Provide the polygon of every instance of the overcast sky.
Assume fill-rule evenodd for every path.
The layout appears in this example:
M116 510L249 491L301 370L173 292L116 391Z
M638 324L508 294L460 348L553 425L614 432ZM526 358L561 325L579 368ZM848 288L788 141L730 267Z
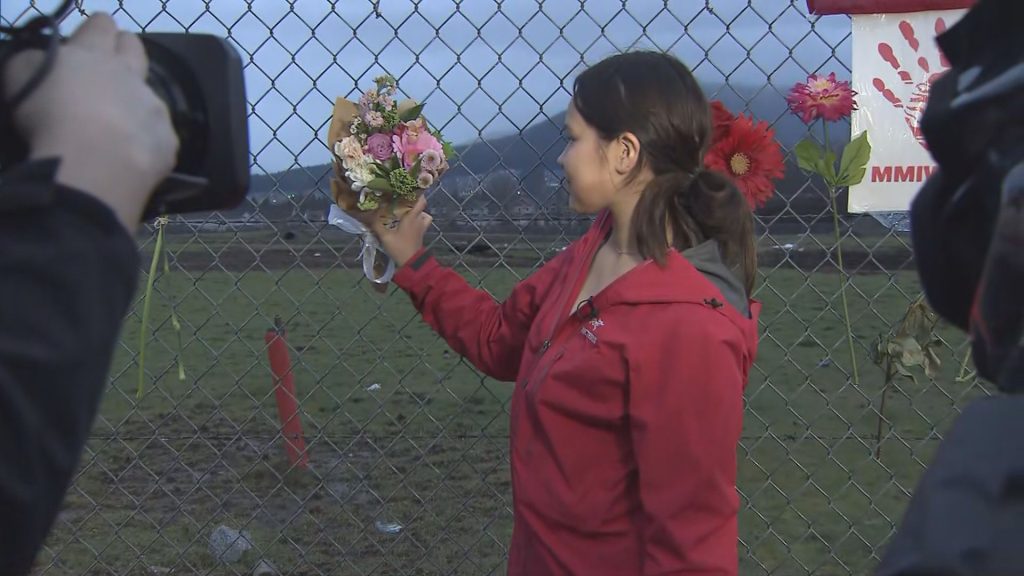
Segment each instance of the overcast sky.
M228 36L243 57L250 110L250 141L256 173L326 162L328 153L322 142L335 96L357 97L384 70L400 79L400 89L411 97L427 100L426 115L456 144L485 135L507 134L565 109L574 76L584 65L629 48L668 50L685 61L709 88L725 83L762 89L757 98L777 99L809 70L835 71L847 79L850 62L850 20L842 16L808 18L805 0L588 0L584 3L571 0L379 0L379 18L371 0L261 0L250 7L244 0L141 0L121 1L85 0L78 3L85 12L107 11L126 29L167 32L186 30ZM23 22L35 9L52 10L59 1L0 0L0 20ZM743 102L729 91L716 94L731 106L742 108ZM68 34L83 17L78 10L61 25Z

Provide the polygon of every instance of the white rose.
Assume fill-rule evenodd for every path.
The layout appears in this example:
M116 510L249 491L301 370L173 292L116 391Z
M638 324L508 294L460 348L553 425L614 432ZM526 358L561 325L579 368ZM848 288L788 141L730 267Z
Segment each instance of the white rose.
M346 176L353 184L353 190L358 191L362 189L367 183L375 177L373 169L373 158L368 156L361 156L358 161L350 163L347 167Z
M338 142L335 146L335 154L341 158L346 169L350 168L351 165L359 163L364 156L361 144L356 136L350 136Z

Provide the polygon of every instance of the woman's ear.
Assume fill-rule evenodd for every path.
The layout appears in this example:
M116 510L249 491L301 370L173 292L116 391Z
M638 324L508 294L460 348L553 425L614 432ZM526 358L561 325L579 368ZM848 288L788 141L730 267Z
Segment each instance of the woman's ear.
M625 132L616 138L615 142L613 164L619 174L624 175L631 173L634 169L639 161L640 143L637 137L633 133Z

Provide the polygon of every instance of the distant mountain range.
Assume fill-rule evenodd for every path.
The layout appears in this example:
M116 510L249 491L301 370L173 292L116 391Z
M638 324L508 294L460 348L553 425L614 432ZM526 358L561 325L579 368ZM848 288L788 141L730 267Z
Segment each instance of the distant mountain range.
M457 146L458 159L441 182L457 181L460 177L471 176L474 183L494 173L509 171L523 179L525 187L528 175L540 175L539 185L543 185L545 173L560 175L557 159L565 144L562 132L564 112L549 118L542 114L521 132L483 139ZM271 174L253 175L251 181L250 198L264 209L265 203L292 205L300 202L305 209L328 204L330 164L299 167ZM808 128L799 119L788 113L783 95L771 87L747 87L731 85L719 85L706 90L713 98L717 96L734 112L740 111L774 124L778 141L788 150L808 134ZM816 193L808 194L806 199L793 197L807 181L793 160L787 163L786 177L779 185L777 195L762 212L773 213L788 207L799 213L819 213L828 206L824 197ZM848 139L848 132L835 135L833 144L838 148Z

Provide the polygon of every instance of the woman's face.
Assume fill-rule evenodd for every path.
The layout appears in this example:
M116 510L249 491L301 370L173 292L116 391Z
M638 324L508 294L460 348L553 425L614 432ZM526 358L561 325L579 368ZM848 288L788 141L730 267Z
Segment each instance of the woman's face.
M572 210L582 214L593 214L611 206L617 190L616 180L609 153L609 143L603 141L597 131L581 117L574 106L570 104L566 116L565 126L568 142L558 161L564 171Z

